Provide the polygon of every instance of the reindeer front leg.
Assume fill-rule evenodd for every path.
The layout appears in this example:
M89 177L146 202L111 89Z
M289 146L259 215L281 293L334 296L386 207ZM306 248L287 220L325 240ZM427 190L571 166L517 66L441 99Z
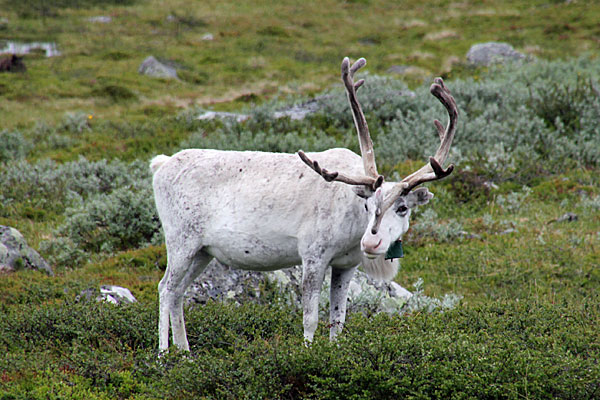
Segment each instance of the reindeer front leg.
M347 294L350 282L357 267L352 268L345 269L339 268L332 268L331 278L330 299L330 340L334 341L338 334L342 331L346 316Z
M322 287L325 271L328 266L328 262L325 262L321 259L311 257L307 257L303 259L303 278L302 285L303 289L302 294L303 316L304 337L306 342L312 342L318 323L318 313L320 292Z

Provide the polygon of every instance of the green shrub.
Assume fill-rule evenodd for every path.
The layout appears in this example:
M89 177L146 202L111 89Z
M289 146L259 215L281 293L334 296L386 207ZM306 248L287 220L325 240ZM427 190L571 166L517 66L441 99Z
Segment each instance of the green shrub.
M79 112L68 112L63 116L63 120L59 126L59 131L65 131L72 134L80 134L85 131L89 131L90 127L89 123L92 116L93 115L85 112L77 111Z
M8 376L18 373L31 377L4 384L4 396L29 394L28 398L45 398L35 390L42 388L60 390L62 381L73 382L78 391L88 390L99 398L197 398L219 399L256 398L365 398L476 398L517 399L522 397L563 399L594 398L598 385L600 349L596 340L600 310L597 294L580 303L532 304L521 301L495 302L487 305L463 307L441 313L416 312L402 316L349 314L345 329L337 342L331 343L326 336L327 325L322 323L312 346L303 345L300 313L279 304L231 306L212 302L186 311L191 354L184 355L174 351L158 360L156 349L157 303L116 306L105 303L87 302L43 305L36 309L1 311L0 338L0 369ZM42 381L36 379L40 374L47 378Z
M526 395L535 398L590 398L598 388L597 377L600 371L595 359L599 351L592 338L595 326L590 326L585 315L597 315L599 309L588 302L586 306L549 306L531 307L517 302L450 311L443 314L416 314L403 318L380 315L368 319L358 314L351 314L345 331L335 344L318 337L310 347L305 347L297 340L283 336L263 336L252 339L239 339L232 342L232 353L201 342L191 359L173 355L168 358L162 368L139 371L140 375L153 376L162 395L183 398L354 398L358 399L389 398L478 398L516 399Z
M149 169L146 162L125 163L118 161L109 162L105 160L93 162L81 158L77 161L61 164L46 160L33 164L23 161L5 166L0 176L0 184L3 188L0 215L10 216L19 213L27 218L42 217L48 212L65 215L65 220L56 231L56 238L42 243L42 252L49 256L54 263L75 265L84 260L87 252L110 252L138 247L153 243L160 243L162 236L160 226L153 201Z
M579 75L574 86L560 82L553 82L542 87L530 88L530 106L538 116L542 118L549 127L556 129L564 129L566 134L573 135L577 133L581 127L581 120L582 112L586 107L588 102L592 102L596 95L594 92L593 83L589 80L585 80Z
M115 85L105 85L92 91L92 95L106 98L116 103L129 101L137 99L137 95L129 89L123 86Z

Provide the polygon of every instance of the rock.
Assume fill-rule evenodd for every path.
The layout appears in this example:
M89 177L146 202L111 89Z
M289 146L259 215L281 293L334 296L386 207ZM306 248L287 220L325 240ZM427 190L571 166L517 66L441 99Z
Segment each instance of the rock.
M76 296L75 301L78 302L88 302L99 297L99 293L98 289L94 288L89 288L80 292L80 294Z
M578 218L577 214L570 212L567 213L556 219L556 222L573 222L578 220Z
M112 285L103 285L100 289L100 296L95 299L98 301L106 301L113 304L129 304L137 302L135 298L131 293L129 289L123 287Z
M41 42L23 43L11 41L7 41L4 48L0 48L0 54L6 53L15 54L19 55L28 54L33 51L38 50L44 51L46 57L52 57L57 56L61 54L57 49L56 43L52 42Z
M466 239L481 239L481 237L479 234L473 233L468 232L463 230L459 232L459 236Z
M310 100L298 105L295 105L291 107L277 111L273 113L274 118L281 118L288 117L293 120L303 120L308 115L316 112L322 108L322 101L329 96L322 96Z
M214 259L207 267L200 276L188 289L186 293L186 299L187 303L198 303L203 304L210 300L233 300L238 303L248 300L256 299L260 297L260 285L265 278L260 273L235 269L221 264Z
M393 65L386 70L387 73L402 75L418 75L422 76L430 74L428 71L422 68L414 66L400 65ZM409 92L411 91L406 91Z
M390 67L389 67L386 72L389 73L393 73L402 75L406 73L406 72L410 67L411 66L403 65L394 65Z
M114 285L102 285L99 290L96 288L89 288L81 292L75 299L76 302L88 302L94 300L98 302L106 302L117 305L122 304L130 304L138 302L132 294L129 289Z
M87 18L88 23L89 22L96 23L108 23L112 22L112 17L108 16L104 16L102 15L100 16L95 16Z
M322 105L322 100L327 97L322 97L318 98L312 99L299 105L295 105L288 108L282 109L274 112L273 117L278 119L288 117L294 120L301 120L305 118L309 115L318 111ZM198 120L227 119L234 119L238 122L243 122L251 118L251 115L246 114L212 111L207 111L197 117Z
M424 37L424 40L431 41L437 41L449 39L456 39L460 38L460 36L456 31L452 30L444 30L440 31L427 33Z
M490 42L486 43L476 44L471 47L466 56L468 61L475 66L488 66L494 63L505 63L511 61L520 61L526 58L524 54L517 52L510 44L495 42Z
M178 79L177 73L176 69L168 65L164 64L160 62L153 56L149 56L143 61L138 70L138 73L157 78L174 79Z
M198 120L202 120L223 119L234 119L238 122L242 122L248 120L251 116L244 114L238 114L236 113L224 112L207 111L197 117Z
M202 274L188 289L185 296L187 304L203 304L210 300L221 301L232 301L238 304L248 301L260 302L262 290L274 286L279 294L279 298L301 308L302 284L302 276L301 265L271 272L260 272L239 270L221 264L214 259ZM349 309L354 311L361 310L366 304L377 311L391 312L382 300L396 299L407 301L413 294L394 282L387 282L377 281L367 276L364 272L357 270L349 286ZM330 274L325 277L321 297L327 301L329 294L329 288ZM397 308L399 302L387 302Z
M409 299L408 298L412 297L412 293L395 282L391 281L393 282L389 282L388 286L389 292L392 297L405 298Z
M53 271L46 261L33 249L29 247L21 233L15 229L7 226L0 225L0 271L12 271L24 268L42 270L53 276Z

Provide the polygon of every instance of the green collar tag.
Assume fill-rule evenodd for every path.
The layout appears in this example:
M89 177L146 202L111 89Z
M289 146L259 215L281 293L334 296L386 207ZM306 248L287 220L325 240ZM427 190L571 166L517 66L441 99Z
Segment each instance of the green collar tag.
M387 259L403 258L404 254L403 252L402 241L400 240L396 240L388 249L384 258Z

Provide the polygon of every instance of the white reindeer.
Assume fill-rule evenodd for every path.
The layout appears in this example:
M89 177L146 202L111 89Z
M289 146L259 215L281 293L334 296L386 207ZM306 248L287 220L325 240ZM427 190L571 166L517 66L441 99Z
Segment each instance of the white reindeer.
M426 188L413 189L422 183L443 178L452 172L453 164L445 170L441 167L447 157L456 128L458 113L455 101L439 77L429 90L448 109L449 124L445 130L439 121L434 121L442 143L427 164L400 182L387 182L378 174L368 127L355 92L365 81L353 82L354 73L367 63L362 58L350 67L347 57L342 61L342 76L357 128L362 158L348 149L338 148L316 153L289 154L245 151L223 151L204 149L183 150L170 157L163 155L156 156L151 162L156 205L165 234L168 262L165 274L159 284L159 348L162 352L169 347L169 325L172 331L174 345L185 350L189 350L184 321L183 308L183 293L213 258L231 267L259 271L270 271L303 264L302 293L304 338L311 342L318 324L318 300L326 270L331 266L330 317L330 338L334 339L341 330L345 320L348 287L357 265L361 263L368 274L376 278L392 280L397 271L397 260L385 260L386 250L408 230L411 208L428 202L433 196ZM329 172L319 166L324 165L346 173Z

